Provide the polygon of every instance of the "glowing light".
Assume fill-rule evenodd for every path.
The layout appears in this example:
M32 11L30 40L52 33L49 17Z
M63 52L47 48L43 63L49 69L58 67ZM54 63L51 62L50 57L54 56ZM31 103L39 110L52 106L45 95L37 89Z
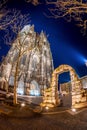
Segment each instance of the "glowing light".
M24 82L23 81L19 81L18 84L17 93L23 95L24 93Z
M76 109L74 108L71 109L73 110L71 111L76 112Z
M36 90L30 90L30 95L33 96L39 96L40 95L40 91Z
M47 110L50 108L47 106L44 108Z
M23 90L16 89L18 90L17 93L21 95L25 94L24 93Z
M24 107L25 105L25 103L21 103L21 106Z

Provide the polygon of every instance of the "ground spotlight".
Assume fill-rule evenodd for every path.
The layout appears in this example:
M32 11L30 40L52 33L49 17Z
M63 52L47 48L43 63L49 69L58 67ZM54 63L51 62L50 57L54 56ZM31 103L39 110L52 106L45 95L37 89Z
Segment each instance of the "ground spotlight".
M76 109L74 108L71 109L73 110L71 111L76 112Z
M25 105L25 103L21 103L21 107L24 107Z
M47 110L50 108L47 106L44 108Z

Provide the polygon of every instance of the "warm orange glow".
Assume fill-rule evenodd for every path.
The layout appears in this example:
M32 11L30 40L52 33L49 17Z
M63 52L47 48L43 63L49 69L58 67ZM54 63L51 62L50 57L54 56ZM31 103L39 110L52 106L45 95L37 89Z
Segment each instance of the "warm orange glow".
M81 83L75 71L71 66L64 64L62 65L61 65L53 71L52 78L50 86L50 88L49 88L44 91L44 95L43 102L41 105L42 106L46 106L53 107L60 104L60 98L58 92L58 78L59 74L63 73L64 72L68 71L70 72L71 84L72 99L71 104L74 105L76 105L74 104L81 101Z

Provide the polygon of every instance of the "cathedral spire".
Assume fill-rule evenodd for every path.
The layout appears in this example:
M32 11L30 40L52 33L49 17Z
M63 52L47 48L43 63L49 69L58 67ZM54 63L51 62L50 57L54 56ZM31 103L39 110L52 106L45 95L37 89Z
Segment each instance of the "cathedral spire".
M34 26L33 24L30 28L30 33L33 33L34 31Z

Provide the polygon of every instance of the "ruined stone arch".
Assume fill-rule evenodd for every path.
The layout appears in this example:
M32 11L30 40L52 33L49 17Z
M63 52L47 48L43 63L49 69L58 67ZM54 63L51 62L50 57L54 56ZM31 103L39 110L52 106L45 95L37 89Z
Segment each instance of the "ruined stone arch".
M59 104L60 104L60 102L58 90L58 77L61 73L66 72L70 71L68 72L70 72L71 84L71 97L72 103L71 103L72 105L71 106L75 105L75 104L78 100L80 103L81 97L81 83L78 76L75 71L71 66L64 64L62 65L61 65L53 71L52 76L51 85L50 83L50 88L46 89L44 92L44 96L43 100L44 99L42 104L40 105L42 106L46 106L53 107Z
M64 64L65 65L61 65L53 71L52 78L51 86L54 87L58 88L57 84L58 86L58 76L63 73L66 72L68 72L69 70L70 76L71 81L72 91L76 91L76 89L81 88L81 84L78 76L75 71L71 66Z

